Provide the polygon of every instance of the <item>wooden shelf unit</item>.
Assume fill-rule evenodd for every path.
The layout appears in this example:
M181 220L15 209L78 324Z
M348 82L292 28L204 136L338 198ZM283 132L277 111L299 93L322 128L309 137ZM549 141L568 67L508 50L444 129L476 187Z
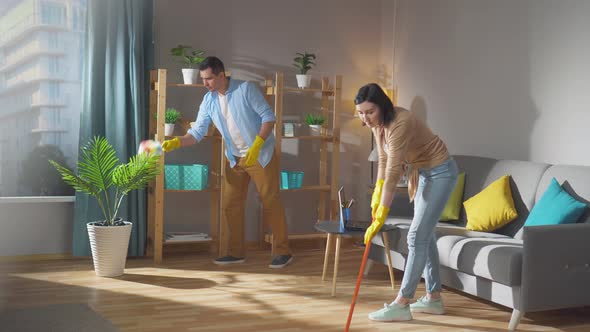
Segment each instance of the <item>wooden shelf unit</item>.
M317 220L327 220L328 213L331 220L335 220L339 209L337 200L339 165L340 137L340 108L342 88L342 75L336 75L331 86L329 77L322 77L321 82L321 88L300 88L284 86L284 73L276 72L273 79L265 80L267 100L271 103L273 96L276 121L274 131L276 138L276 150L281 157L281 140L297 139L302 140L320 140L319 163L319 181L317 185L306 186L296 189L280 190L284 192L300 192L319 191L318 214ZM321 113L327 120L323 126L320 135L314 136L283 136L283 98L285 93L306 94L321 94ZM325 238L325 234L312 233L308 234L290 234L288 239L310 239ZM265 222L260 222L260 240L272 244L272 234L267 234L265 228ZM328 166L328 143L332 143L331 162ZM326 211L326 205L329 200L329 211ZM330 177L328 180L328 170L330 170Z
M205 242L209 243L211 252L216 254L219 249L219 226L221 186L223 149L222 138L218 131L212 125L206 138L213 144L211 159L209 163L208 188L201 191L185 190L168 190L164 188L164 172L162 172L148 188L148 212L147 245L146 250L147 254L153 256L155 263L161 263L163 259L163 249L164 245L180 243L176 241L165 242L164 237L164 223L165 193L179 193L209 194L211 198L210 217L210 240L204 241L195 241L200 243ZM165 140L164 129L164 124L166 105L166 92L167 88L185 87L190 88L204 88L203 84L178 84L166 83L166 69L159 69L150 71L150 78L149 129L150 136L161 143ZM180 124L185 132L190 126L190 120L182 120ZM165 153L160 160L162 167L165 163ZM151 114L157 113L156 120ZM183 244L189 243L183 240Z

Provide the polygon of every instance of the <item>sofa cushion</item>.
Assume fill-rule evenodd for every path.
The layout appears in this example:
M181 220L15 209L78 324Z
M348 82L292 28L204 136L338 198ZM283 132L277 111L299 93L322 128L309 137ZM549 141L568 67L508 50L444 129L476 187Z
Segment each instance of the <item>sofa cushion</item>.
M449 267L457 266L457 259L451 256L452 248L459 242L471 238L476 238L495 240L511 240L518 244L522 244L522 241L514 240L508 236L494 233L471 231L467 230L463 227L444 222L439 222L436 227L437 245L439 256L440 264ZM404 255L408 255L407 235L412 219L410 218L388 218L385 224L396 225L397 228L387 233L391 250L398 252ZM384 246L381 237L378 236L373 239L372 243L380 246Z
M467 217L467 222L466 229L478 231L490 232L503 226L518 217L514 204L510 187L510 176L505 175L493 182L480 192L463 203Z
M455 155L454 157L461 171L466 173L464 198L466 200L478 193L489 184L501 176L507 174L511 174L511 187L512 195L518 215L516 219L494 232L512 237L518 233L525 221L535 201L535 196L537 189L537 185L539 181L549 167L549 164L524 161L506 160L499 160L483 157L459 155ZM464 211L462 211L458 225L466 225L466 219Z
M504 235L486 232L470 231L462 227L450 223L440 222L436 226L437 245L439 256L440 264L467 273L508 285L519 285L521 276L522 252L523 241ZM408 218L387 218L386 224L397 225L394 230L386 233L389 239L390 249L407 256L408 252L407 235L412 219ZM378 236L373 239L372 243L383 247L382 238Z
M539 201L552 179L554 178L560 183L562 183L562 188L569 194L577 200L585 204L590 207L590 172L588 166L556 165L552 165L544 172L538 184L535 194L535 203ZM578 220L579 223L590 223L590 209L587 209ZM523 232L520 228L513 238L522 239Z
M489 173L498 161L495 159L475 156L455 155L453 156L461 172L465 172L465 180L463 202L478 193L484 188L485 188ZM464 209L461 209L460 217L456 224L462 226L466 226L466 218Z
M575 223L585 211L587 206L583 203L578 201L566 192L553 177L548 187L538 202L534 206L525 223L525 227L531 226L552 225L567 223Z
M458 241L453 246L449 255L449 267L463 272L481 277L510 286L519 285L521 281L522 259L523 246L522 241L511 238L465 238Z
M390 249L404 254L408 254L407 235L413 218L405 217L386 218L385 224L394 225L398 228L388 233L390 242ZM437 238L444 236L456 236L462 238L479 238L502 239L510 239L510 237L508 236L495 233L474 231L468 230L461 226L446 222L438 222L435 230ZM376 236L372 242L381 246L383 246L381 237Z
M463 172L458 175L456 184L454 189L450 196L440 217L440 221L444 221L459 220L460 213L462 205L465 180L465 173Z
M590 206L590 168L586 166L555 165L550 167L544 174L537 189L535 202L539 201L552 178L554 178L560 183L562 183L561 187L569 194L577 200L589 206ZM590 209L587 209L578 222L590 222Z

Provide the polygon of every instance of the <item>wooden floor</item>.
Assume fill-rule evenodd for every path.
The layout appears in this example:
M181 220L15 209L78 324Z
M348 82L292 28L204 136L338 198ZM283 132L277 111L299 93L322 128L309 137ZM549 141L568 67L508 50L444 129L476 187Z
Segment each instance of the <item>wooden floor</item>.
M69 259L46 261L0 261L0 309L63 303L87 303L95 310L123 331L281 331L285 332L306 331L343 331L362 255L362 249L349 248L342 250L336 298L330 296L331 280L321 281L323 252L319 250L299 250L292 265L278 271L267 268L270 259L268 251L249 252L246 263L239 265L220 267L212 264L207 254L167 256L163 265L155 266L150 259L128 259L125 275L119 278L100 278L95 276L89 259ZM448 312L444 317L415 313L413 321L401 323L381 323L368 321L367 314L382 307L383 303L392 300L394 296L389 284L386 266L376 265L362 284L350 331L505 331L510 317L510 310L449 290L444 290L444 298ZM523 331L590 331L590 308L537 313L525 316L518 328ZM421 283L417 295L422 295L425 286ZM400 286L401 274L397 274L396 287Z

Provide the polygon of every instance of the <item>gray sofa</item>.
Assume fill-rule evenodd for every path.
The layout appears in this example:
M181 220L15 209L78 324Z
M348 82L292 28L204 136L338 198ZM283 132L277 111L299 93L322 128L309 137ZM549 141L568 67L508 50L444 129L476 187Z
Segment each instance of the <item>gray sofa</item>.
M441 277L443 285L514 309L507 329L514 331L524 313L555 309L586 306L590 306L590 209L586 210L578 223L550 226L522 227L530 211L541 197L553 176L563 185L564 189L581 201L590 206L590 166L554 165L522 161L502 160L471 156L454 156L460 169L466 173L464 200L473 196L502 175L511 174L511 186L513 198L519 215L517 219L492 233L465 230L466 220L464 207L461 212L460 221L453 223L439 222L436 229L441 268ZM411 218L391 217L385 223L397 225L397 229L389 233L393 268L404 270L408 251L406 238ZM386 264L384 248L380 237L375 237L368 257L372 260Z

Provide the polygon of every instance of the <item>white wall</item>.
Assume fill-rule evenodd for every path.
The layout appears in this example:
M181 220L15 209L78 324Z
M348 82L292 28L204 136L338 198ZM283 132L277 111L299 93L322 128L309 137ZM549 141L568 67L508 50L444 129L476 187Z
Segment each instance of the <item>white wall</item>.
M586 146L590 136L588 125L590 121L590 33L590 2L581 0L521 0L517 1L509 0L397 0L398 11L395 32L395 82L400 92L400 105L414 110L426 118L428 123L447 143L452 153L467 154L555 163L590 165L590 155Z
M392 8L388 1L374 0L361 2L352 0L313 1L235 0L218 1L215 6L205 6L200 2L185 0L167 1L157 0L156 5L156 60L159 67L169 69L169 81L181 82L180 67L168 53L170 48L180 43L206 50L208 54L220 57L235 78L253 80L261 80L277 71L284 71L287 85L295 86L294 70L291 65L295 52L308 51L317 54L317 66L309 72L317 79L321 76L343 74L343 94L341 123L342 148L340 168L340 182L346 186L348 196L356 197L360 202L357 206L357 216L367 217L368 205L365 201L366 186L370 183L370 170L367 158L370 148L370 131L362 127L360 121L354 117L352 100L360 85L379 80L383 67L392 67L392 57L383 52L391 52L393 46L386 46L382 52L382 43L392 44L393 23L381 20L383 8ZM197 194L167 194L166 230L185 230L195 227L207 232L208 197ZM313 232L312 226L315 221L318 194L314 193L283 193L290 232ZM283 169L304 169L307 184L317 183L317 146L305 141L299 144L291 142L283 144ZM202 96L201 92L169 91L168 104L174 104L187 116L194 117ZM285 99L285 112L290 118L300 119L303 114L319 109L319 100L309 97L288 95ZM247 209L247 238L252 241L257 235L259 215L257 202L251 185ZM204 145L175 155L169 154L168 162L197 160L206 161L210 151Z
M71 253L73 209L73 197L49 197L27 198L18 197L16 198L0 198L0 256L8 256L42 254L62 254Z

